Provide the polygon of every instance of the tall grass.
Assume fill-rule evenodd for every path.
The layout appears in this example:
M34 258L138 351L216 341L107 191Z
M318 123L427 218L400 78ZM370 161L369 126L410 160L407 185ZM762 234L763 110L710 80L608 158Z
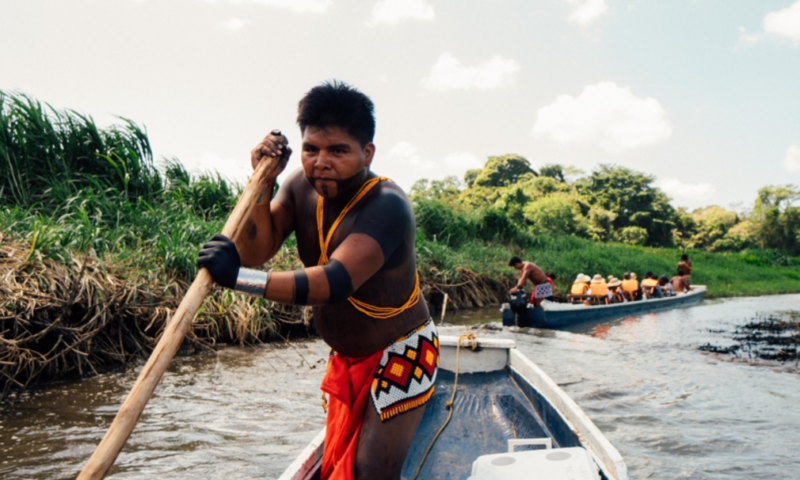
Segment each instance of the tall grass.
M40 210L51 211L79 192L87 190L98 192L111 190L125 198L140 198L148 202L163 188L159 172L154 168L151 148L146 132L132 121L122 118L122 124L103 129L98 128L91 117L72 111L59 111L24 94L0 92L0 201L28 208L35 206Z

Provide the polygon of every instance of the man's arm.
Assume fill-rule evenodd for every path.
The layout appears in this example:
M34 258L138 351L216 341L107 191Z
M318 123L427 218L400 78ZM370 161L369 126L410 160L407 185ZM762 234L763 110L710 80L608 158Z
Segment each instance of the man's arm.
M377 272L391 255L402 243L408 228L413 228L413 217L409 203L394 192L384 192L361 210L352 232L334 251L328 264L285 272L271 272L265 279L264 297L281 303L307 305L319 305L341 303ZM237 276L241 278L240 265L236 246L229 240L218 234L200 253L199 263L208 269L218 284L235 289Z
M244 233L236 242L243 266L258 266L273 258L287 237L294 229L294 199L291 193L291 188L298 175L292 174L280 189L276 198L272 200L275 180L285 167L291 154L291 150L285 142L285 138L276 130L271 133L251 151L251 162L254 169L265 156L281 156L280 163L267 182L245 225Z

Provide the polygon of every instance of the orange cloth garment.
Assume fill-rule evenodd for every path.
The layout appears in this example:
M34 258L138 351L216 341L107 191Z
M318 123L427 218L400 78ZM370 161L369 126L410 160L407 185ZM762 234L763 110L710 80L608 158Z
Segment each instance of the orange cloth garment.
M365 412L371 397L370 390L373 378L384 351L380 350L374 354L360 358L348 358L335 353L330 357L328 367L320 389L329 395L325 439L322 464L321 480L350 480L354 478L353 470L356 450Z

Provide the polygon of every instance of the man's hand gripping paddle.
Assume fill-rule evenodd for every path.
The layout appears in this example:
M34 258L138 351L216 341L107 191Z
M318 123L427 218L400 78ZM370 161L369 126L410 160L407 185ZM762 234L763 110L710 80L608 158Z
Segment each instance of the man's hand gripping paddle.
M213 281L208 271L204 267L199 272L176 311L166 326L160 339L134 385L104 437L79 475L77 480L100 479L107 474L138 421L145 406L162 376L181 344L187 331L193 322L196 313L213 286ZM222 234L235 241L243 230L251 210L262 193L267 182L274 180L275 172L282 170L288 160L290 150L286 147L287 139L276 129L266 138L283 145L282 149L272 149L263 155L263 160L257 162L254 173L248 181L241 196L223 228Z

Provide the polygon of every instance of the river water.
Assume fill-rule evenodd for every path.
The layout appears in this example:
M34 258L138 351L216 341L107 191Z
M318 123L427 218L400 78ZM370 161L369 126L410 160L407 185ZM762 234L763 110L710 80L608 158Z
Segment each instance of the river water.
M632 479L800 479L800 369L798 365L740 359L698 351L706 343L725 345L735 328L759 314L800 309L800 295L707 301L691 308L622 319L567 332L531 329L523 332L485 331L479 333L515 339L518 347L549 374L586 412L624 456ZM214 355L177 358L162 381L110 475L113 479L219 479L276 478L325 423L318 389L328 348L319 340L248 348L224 348ZM136 378L139 368L56 386L26 394L21 402L0 406L0 477L6 479L73 478L95 447ZM446 322L464 324L498 319L497 308L448 316ZM467 326L444 327L442 333L457 334Z

